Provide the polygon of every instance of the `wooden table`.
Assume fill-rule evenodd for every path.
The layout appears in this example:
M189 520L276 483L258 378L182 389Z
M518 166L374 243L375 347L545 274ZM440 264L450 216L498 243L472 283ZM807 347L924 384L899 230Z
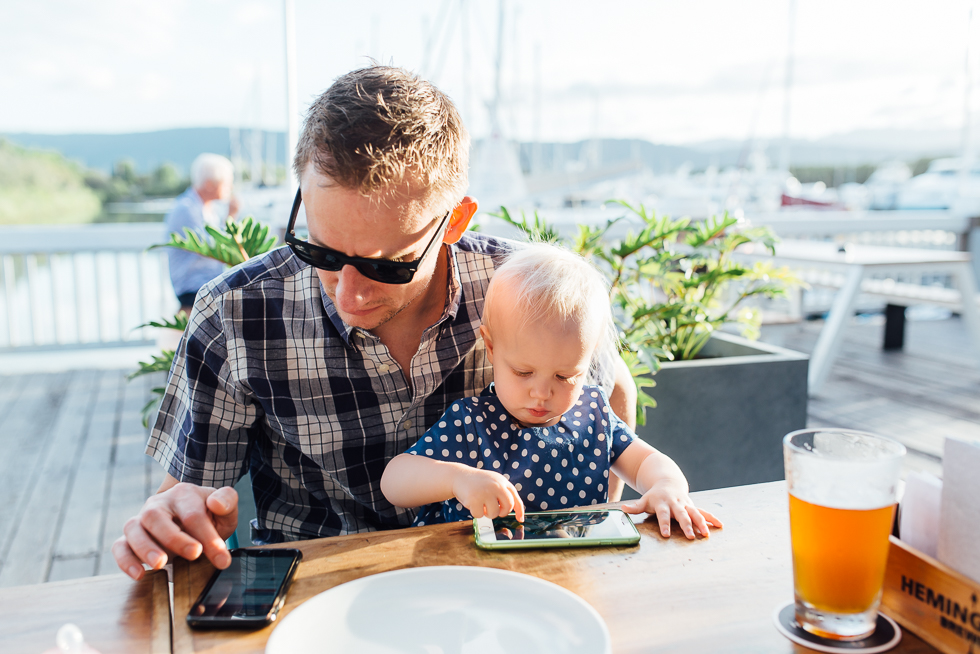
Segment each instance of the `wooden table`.
M706 540L687 541L675 526L670 540L661 538L654 517L639 523L642 539L637 547L524 551L507 553L485 552L474 547L471 523L458 523L286 544L303 550L304 558L283 610L283 617L305 600L332 587L369 575L402 568L451 564L492 567L525 573L556 583L586 599L602 616L610 629L614 652L717 652L780 653L813 651L795 646L778 633L772 623L773 609L793 598L787 502L784 481L694 493L695 503L717 514L727 526ZM200 561L174 564L174 653L262 653L273 627L250 633L227 631L191 631L183 620L212 572L210 564ZM937 651L907 631L895 652L907 654Z
M836 295L810 359L808 386L810 395L818 394L827 377L842 344L844 328L853 313L864 282L873 275L883 273L907 274L922 273L944 273L950 275L960 293L960 309L975 346L980 352L980 312L976 304L977 291L969 253L926 249L848 244L845 251L840 251L838 244L829 242L784 240L776 245L776 252L773 258L766 249L752 243L737 250L740 258L770 260L779 265L787 265L792 268L812 267L845 273L844 283ZM915 303L915 298L909 298L909 303Z
M158 654L171 651L171 621L167 572L163 571L150 572L140 583L122 574L27 586L11 587L0 590L0 651L4 654L38 654L54 647L57 630L66 623L75 623L82 631L86 642L102 654Z

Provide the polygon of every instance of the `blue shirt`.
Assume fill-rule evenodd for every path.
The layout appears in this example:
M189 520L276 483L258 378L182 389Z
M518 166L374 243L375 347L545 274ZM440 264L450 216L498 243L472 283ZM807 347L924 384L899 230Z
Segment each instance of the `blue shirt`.
M201 289L175 357L164 398L146 449L177 480L215 487L232 485L250 470L257 513L253 540L275 542L410 526L417 511L392 506L381 493L380 480L387 462L417 441L453 401L480 393L493 379L479 330L486 288L499 261L516 243L479 234L465 234L457 244L443 247L449 251L447 301L440 318L425 330L409 370L403 372L382 342L372 333L344 324L323 289L313 268L297 259L288 247L281 247L228 270Z
M551 427L522 427L507 413L491 385L478 397L471 397L453 403L440 419L407 453L499 472L516 486L527 511L550 510L602 503L608 499L608 479L611 466L636 437L633 431L611 411L605 391L597 386L585 386L575 404ZM414 524L420 525L473 519L469 510L454 498L422 507Z
M219 261L177 248L167 248L170 275L175 294L179 296L186 293L197 293L202 286L227 270L227 266ZM185 228L189 228L204 238L210 239L205 229L204 207L203 202L192 186L178 197L165 219L168 233L176 233L181 236L185 236Z

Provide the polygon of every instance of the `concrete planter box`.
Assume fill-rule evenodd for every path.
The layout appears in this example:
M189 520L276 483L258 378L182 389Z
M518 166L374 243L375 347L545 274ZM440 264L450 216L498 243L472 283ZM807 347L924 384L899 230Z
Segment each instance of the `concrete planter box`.
M693 491L780 480L784 478L781 440L787 433L806 427L808 356L797 352L717 332L705 346L698 360L664 363L655 377L657 385L651 391L659 406L647 411L647 424L638 428L637 433L645 441L674 459L687 477ZM637 494L627 487L622 498L633 499Z

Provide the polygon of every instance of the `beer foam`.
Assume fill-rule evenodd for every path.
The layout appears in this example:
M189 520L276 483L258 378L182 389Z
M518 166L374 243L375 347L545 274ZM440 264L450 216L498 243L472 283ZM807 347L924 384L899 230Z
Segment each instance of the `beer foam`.
M803 501L832 508L863 510L877 509L896 503L898 471L901 466L901 459L870 464L866 461L850 461L811 459L803 461L797 458L793 469L787 468L787 477L790 493Z
M829 508L852 510L874 510L895 504L894 493L890 495L879 493L851 494L834 492L830 492L825 488L809 488L804 486L791 489L790 494L808 503Z
M905 449L900 443L887 439L873 437L857 432L827 430L811 432L784 449L785 472L790 493L801 500L824 507L857 510L869 510L881 508L895 504L897 496L897 482Z
M805 449L819 457L837 460L856 461L869 461L904 455L904 447L890 440L873 440L845 432L816 432L813 436L813 445Z

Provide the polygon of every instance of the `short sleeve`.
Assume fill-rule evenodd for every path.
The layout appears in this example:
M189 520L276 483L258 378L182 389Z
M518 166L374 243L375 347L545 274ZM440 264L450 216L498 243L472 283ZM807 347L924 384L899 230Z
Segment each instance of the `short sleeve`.
M450 406L439 420L412 446L405 453L422 456L436 460L460 463L475 466L478 459L478 440L475 435L475 422L470 401L457 400Z
M168 474L180 481L215 487L234 485L247 471L249 448L249 430L256 427L261 411L258 404L232 377L227 342L217 309L221 299L202 292L196 302L189 325L182 338L172 366L165 394L145 451L160 463Z

